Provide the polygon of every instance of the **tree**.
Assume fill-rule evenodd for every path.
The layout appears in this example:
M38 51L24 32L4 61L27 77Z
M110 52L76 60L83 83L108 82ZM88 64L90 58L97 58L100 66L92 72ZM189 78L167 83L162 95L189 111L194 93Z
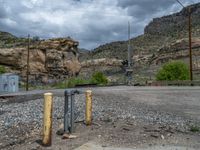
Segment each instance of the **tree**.
M171 61L163 65L161 69L158 72L156 76L156 79L159 81L163 81L163 80L167 81L184 80L188 80L189 78L189 69L188 67L184 62L180 61Z
M102 85L106 85L108 82L108 80L106 76L101 72L95 72L92 76L91 80L93 80L90 82Z

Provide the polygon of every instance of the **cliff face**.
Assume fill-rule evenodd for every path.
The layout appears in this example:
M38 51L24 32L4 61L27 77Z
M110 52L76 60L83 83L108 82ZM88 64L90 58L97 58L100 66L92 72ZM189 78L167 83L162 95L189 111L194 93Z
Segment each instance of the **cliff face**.
M172 59L173 60L181 59L183 60L187 59L189 63L188 57L189 53L188 49L189 50L188 40L186 39L181 39L183 40L178 40L170 45L166 47L162 47L158 52L158 55L154 57L153 62L152 60L151 64L161 64L167 62ZM193 39L192 46L193 63L193 67L194 71L198 69L200 69L200 40L198 37L197 39Z
M136 55L139 53L145 54L150 54L155 53L162 47L166 45L169 45L179 39L189 38L188 37L188 8L189 7L185 8L181 11L177 13L159 18L155 18L146 26L144 30L144 34L132 39L131 40L131 44L133 53ZM127 59L127 41L116 41L118 42L114 42L103 45L98 47L90 54L92 58L114 58ZM196 3L198 4L191 5L192 31L192 37L195 38L200 38L200 3Z
M160 18L156 18L145 27L144 32L146 34L162 35L169 36L176 36L177 34L182 35L188 34L187 33L188 25L188 21L189 7L188 7L186 8L185 8L181 11L177 13L167 16L165 16ZM193 36L198 35L200 35L199 25L200 23L200 3L193 5L190 6L192 22L193 32L194 33Z
M62 79L66 77L67 76L73 76L78 74L80 70L81 66L78 60L78 55L77 48L79 43L69 38L58 38L56 39L44 40L35 42L31 42L30 47L30 76L32 81L39 80L41 80L41 82L48 82L49 79L54 80ZM27 46L18 46L20 47L0 48L0 65L4 65L10 73L11 72L18 73L23 78L21 79L25 78L26 74L27 62Z

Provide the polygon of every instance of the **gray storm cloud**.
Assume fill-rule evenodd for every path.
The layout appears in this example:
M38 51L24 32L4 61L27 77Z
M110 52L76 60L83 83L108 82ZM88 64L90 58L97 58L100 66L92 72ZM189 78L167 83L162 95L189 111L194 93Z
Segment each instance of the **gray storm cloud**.
M143 33L144 28L152 18L170 14L181 10L181 7L173 0L0 0L0 30L10 32L15 35L20 36L25 36L29 34L43 38L62 37L70 36L80 42L80 47L92 49L104 43L121 40L127 40L127 22L130 21L132 25L132 36L136 36ZM181 0L186 5L198 2L200 0Z

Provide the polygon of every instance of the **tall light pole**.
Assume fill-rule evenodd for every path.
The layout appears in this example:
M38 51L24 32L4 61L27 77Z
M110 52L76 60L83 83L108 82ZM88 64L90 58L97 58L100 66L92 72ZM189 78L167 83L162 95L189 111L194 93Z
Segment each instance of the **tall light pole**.
M131 85L133 70L132 66L131 63L132 65L131 60L131 47L130 32L131 32L130 29L130 22L128 22L128 46L127 44L128 48L128 57L127 55L128 59L128 65L126 69L126 75L128 79L127 82L128 85Z
M191 8L189 7L187 8L188 12L188 28L189 42L189 54L190 68L190 80L193 81L193 72L192 74L193 70L192 57L192 38L191 23ZM182 7L186 9L186 7L178 0L176 0Z
M28 40L27 53L27 64L26 77L26 91L30 90L29 89L29 66L30 68L29 64L30 50L30 36L28 33Z
M128 22L128 67L130 70L131 64L131 59L130 56L131 58L130 49L131 49L130 42L130 22Z

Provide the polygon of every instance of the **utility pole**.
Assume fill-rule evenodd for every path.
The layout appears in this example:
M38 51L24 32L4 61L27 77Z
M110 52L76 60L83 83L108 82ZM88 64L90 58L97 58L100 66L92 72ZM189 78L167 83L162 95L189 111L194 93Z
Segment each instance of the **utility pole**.
M193 63L192 58L192 37L191 33L192 35L191 26L191 9L189 6L188 11L188 28L189 32L188 30L189 34L189 50L190 64L190 80L193 81L193 75L192 70L193 72L193 66L192 61Z
M130 22L128 22L128 68L132 67L131 66L131 61L130 54L131 56L130 51L131 47L130 42Z
M131 47L130 34L131 30L130 32L130 22L128 22L128 46L127 44L128 48L127 46L128 50L128 59L127 57L128 61L128 65L126 69L127 83L129 85L131 85L133 70L131 67L132 66L131 63L132 65L131 60Z
M29 64L30 50L30 36L28 33L28 41L27 54L27 66L26 79L26 91L30 90L29 89Z
M189 56L190 70L190 80L193 81L193 71L192 56L192 37L191 22L191 7L186 8L179 0L175 0L184 8L187 9L188 13L188 28L189 42Z

